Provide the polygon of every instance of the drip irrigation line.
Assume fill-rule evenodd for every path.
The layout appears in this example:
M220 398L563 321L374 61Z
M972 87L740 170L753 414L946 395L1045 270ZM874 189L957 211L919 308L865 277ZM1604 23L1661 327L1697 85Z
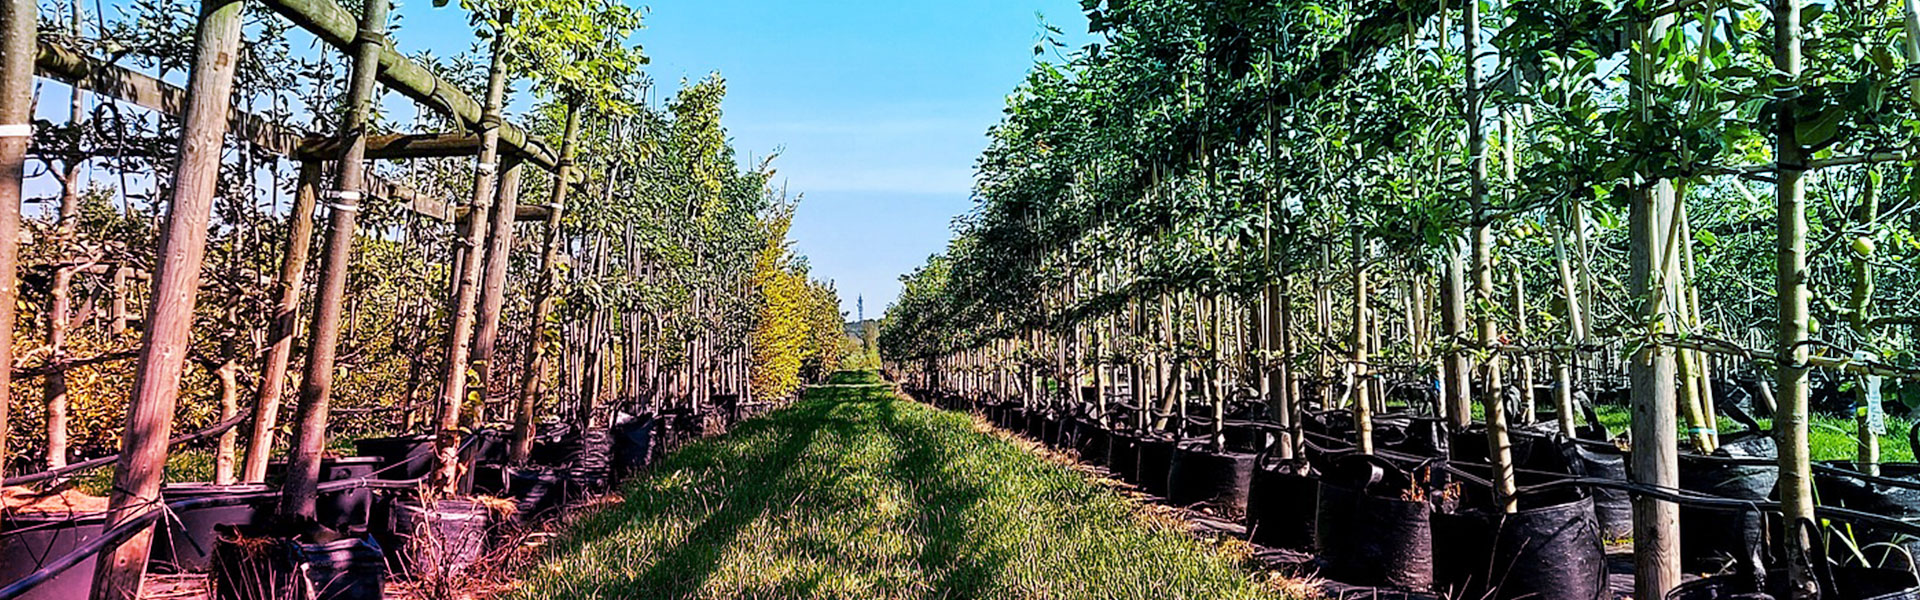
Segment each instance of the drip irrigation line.
M0 587L0 600L14 600L55 576L111 547L116 548L125 540L153 525L161 518L171 516L182 510L243 504L249 501L279 497L282 493L278 488L260 491L218 496L201 497L161 504L162 510L149 511L134 517L77 546L66 554L47 563L21 579ZM387 489L416 487L424 483L427 477L404 480L373 480L374 475L405 465L404 461L380 469L361 477L324 483L316 487L317 492L325 493L365 488L382 488ZM467 436L456 450L464 453L480 436ZM157 504L161 501L157 499L138 506L143 507Z
M121 456L117 453L110 455L70 464L66 466L36 473L7 478L0 482L3 486L17 486L61 477L75 472L88 470L114 463ZM248 420L252 415L244 410L242 413L204 429L172 438L168 443L169 447L180 445L221 434Z

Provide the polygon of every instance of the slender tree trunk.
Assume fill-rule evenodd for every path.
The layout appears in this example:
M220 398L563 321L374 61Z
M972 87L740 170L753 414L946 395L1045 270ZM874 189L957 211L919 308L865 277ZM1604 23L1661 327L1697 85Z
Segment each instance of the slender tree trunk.
M522 377L514 418L515 425L510 458L513 464L524 464L530 455L534 433L534 413L546 375L548 323L553 317L555 307L554 294L558 285L558 261L562 241L561 218L569 190L581 116L579 102L568 103L560 158L550 201L541 261L541 283L532 290L535 296Z
M485 218L495 199L499 153L499 126L506 85L505 41L497 35L494 39L488 88L481 134L482 140L476 171L476 182L461 244L465 258L461 261L458 281L448 309L452 316L435 423L437 467L430 482L430 489L449 495L457 492L459 460L458 453L464 401L468 393L469 354L474 325L481 264L480 251L489 223ZM501 19L510 19L511 15L502 15Z
M47 435L47 468L56 469L67 465L69 450L69 391L65 362L70 358L66 346L71 323L72 299L72 283L79 262L75 237L80 206L79 187L85 156L77 153L66 161L64 174L61 178L62 190L59 210L58 241L66 247L62 261L56 267L49 297L47 342L55 368L45 376L44 388ZM76 78L70 91L68 119L77 134L83 131L86 123L84 108L84 78ZM83 9L79 0L71 0L69 33L77 38L81 32ZM76 146L76 152L85 151Z
M376 33L386 31L389 0L366 0L359 29L365 37L356 40L345 116L339 135L347 141L337 167L336 192L325 194L330 201L327 240L315 301L310 352L304 370L286 476L279 508L281 515L309 518L315 517L321 458L325 443L347 276L350 269L361 196L365 178L365 152L369 114L374 98L378 59L386 41Z
M1451 427L1456 431L1466 431L1472 424L1472 399L1470 381L1471 364L1463 346L1468 342L1466 310L1465 269L1458 240L1450 240L1446 254L1444 290L1442 297L1442 318L1447 338L1446 349L1443 361L1445 380L1443 404Z
M252 420L253 426L242 476L242 481L263 483L276 434L281 401L287 382L287 374L294 340L297 335L297 320L314 226L313 217L323 175L322 164L317 161L302 161L292 212L288 219L288 245L274 286L279 295L268 333L268 350L256 391Z
M1823 557L1809 556L1809 541L1799 527L1802 522L1816 523L1812 495L1809 438L1809 384L1807 372L1810 297L1807 249L1807 223L1803 177L1808 156L1797 136L1797 121L1792 110L1779 110L1776 114L1777 283L1778 322L1776 382L1778 407L1773 424L1779 452L1779 491L1784 521L1787 525L1787 565L1797 565ZM1773 4L1775 31L1774 66L1787 77L1796 78L1801 74L1801 0L1778 0ZM1795 566L1789 572L1788 596L1796 600L1819 596L1813 573Z
M212 203L215 194L236 64L243 3L233 0L202 2L170 206L158 254L140 359L109 499L108 528L140 518L157 510L162 473L190 337ZM91 597L95 600L130 600L140 595L153 531L149 527L99 554ZM12 281L18 204L0 197L0 259L0 339L11 339L14 286ZM10 33L6 45L33 45L31 18L23 25L9 19L9 27L25 26L20 36ZM0 152L0 165L18 164L5 160L16 140L9 137ZM16 10L8 16L32 15L31 9ZM10 51L4 64L11 73L14 57ZM0 189L13 189L11 182L0 181ZM4 394L6 379L0 375L0 394ZM9 122L16 114L0 111Z
M1475 285L1474 302L1481 309L1477 311L1478 348L1484 355L1479 369L1483 405L1487 421L1489 453L1493 466L1496 501L1505 512L1513 512L1518 508L1513 496L1516 490L1503 398L1500 353L1494 350L1499 340L1498 325L1486 307L1494 306L1492 262L1493 241L1489 215L1486 206L1486 157L1484 119L1484 95L1480 87L1478 51L1481 37L1479 2L1467 2L1464 8L1465 46L1466 112L1471 204L1475 221L1472 231L1473 268Z

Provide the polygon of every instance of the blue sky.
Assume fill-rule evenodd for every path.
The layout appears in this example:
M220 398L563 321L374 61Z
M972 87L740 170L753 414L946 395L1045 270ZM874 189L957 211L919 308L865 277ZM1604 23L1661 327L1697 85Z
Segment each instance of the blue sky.
M791 231L797 250L808 257L815 277L835 280L850 318L857 297L865 296L868 318L876 318L898 293L898 277L945 247L952 218L969 209L972 164L985 143L985 131L999 120L1006 95L1024 78L1042 31L1041 18L1067 32L1070 44L1084 41L1085 21L1076 0L663 0L647 3L646 28L635 37L651 58L650 74L665 97L684 79L695 80L717 70L729 83L724 120L744 160L779 150L777 181L805 197ZM459 9L433 9L427 0L411 0L400 7L402 51L427 46L444 55L464 48L471 38Z

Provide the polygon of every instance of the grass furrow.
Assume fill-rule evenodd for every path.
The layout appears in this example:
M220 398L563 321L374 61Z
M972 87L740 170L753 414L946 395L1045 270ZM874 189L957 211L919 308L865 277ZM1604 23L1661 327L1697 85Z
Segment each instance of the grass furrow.
M728 435L689 445L626 487L624 503L573 526L518 590L517 598L1276 598L1232 557L1179 530L1147 524L1126 499L1067 468L1047 462L1005 440L975 430L970 417L899 399L886 387L841 385L817 388L791 407L742 424Z

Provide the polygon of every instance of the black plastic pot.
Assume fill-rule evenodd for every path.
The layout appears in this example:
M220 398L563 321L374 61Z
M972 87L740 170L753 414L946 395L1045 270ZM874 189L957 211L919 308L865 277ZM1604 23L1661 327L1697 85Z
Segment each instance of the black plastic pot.
M1730 565L1747 574L1766 570L1766 515L1757 509L1728 509L1682 506L1680 512L1681 553L1684 566L1692 571L1718 572ZM1752 432L1745 432L1727 437L1712 456L1682 456L1680 463L1680 484L1683 489L1739 500L1766 501L1771 495L1778 478L1778 469L1770 464L1737 464L1726 459L1772 459L1778 456L1772 437Z
M617 473L630 473L650 465L659 420L653 414L647 414L616 425L613 429L613 449L612 468Z
M364 532L368 526L373 499L372 490L363 486L322 494L316 503L316 519L323 525L341 532ZM380 468L393 463L388 456L353 456L321 459L318 481L324 483L362 478L385 479L400 479L390 476L390 472L407 470L408 466L401 466L387 472L378 472ZM273 462L268 465L267 474L269 482L281 481L286 469L286 462ZM431 460L431 443L426 447Z
M441 499L431 509L421 506L418 500L408 498L395 503L392 509L392 531L398 543L395 552L395 572L408 577L418 577L428 574L440 576L458 576L480 557L486 545L488 533L488 514L486 508L472 501L455 498Z
M271 512L272 497L263 497L246 503L181 509L173 512L177 519L163 519L156 529L151 545L150 560L154 568L163 572L198 572L207 570L211 565L211 557L217 538L216 525L252 525ZM163 485L160 496L169 503L192 499L261 493L273 489L263 484L216 485L209 483L181 483Z
M537 521L564 505L566 480L563 475L551 469L531 468L509 468L508 473L510 480L508 495L516 501L514 519L522 523Z
M63 513L17 513L5 515L5 521L0 523L0 585L10 584L23 578L48 563L67 554L83 543L104 532L105 514L73 514ZM91 588L96 561L88 559L43 582L19 598L23 600L61 600L87 597Z
M1414 489L1408 475L1368 456L1341 461L1337 471L1324 474L1319 492L1314 544L1326 566L1320 574L1332 580L1363 586L1383 586L1414 590L1430 590L1434 582L1434 556L1431 506L1424 500L1402 500L1398 490Z
M405 436L360 439L354 442L357 453L362 456L376 457L380 459L377 469L379 473L378 478L386 480L409 480L424 477L431 472L435 462L433 436L421 434Z
M381 548L356 537L323 543L304 543L284 538L243 537L223 527L224 533L216 543L213 559L212 586L215 600L378 600L384 597L384 584L387 570Z
M1029 440L1045 444L1048 439L1048 429L1053 420L1050 414L1041 410L1028 411L1023 433Z
M1259 460L1249 479L1246 509L1246 520L1250 542L1264 546L1294 550L1306 550L1312 548L1320 481L1304 460L1283 461Z
M1837 467L1839 471L1817 470L1813 473L1817 500L1823 505L1839 507L1909 521L1920 520L1920 489L1873 481L1854 471L1852 462L1831 462L1826 465ZM1831 559L1841 564L1875 567L1904 567L1909 565L1907 556L1920 556L1920 541L1910 536L1874 528L1870 525L1853 524L1846 527L1842 534L1831 534L1826 544ZM1880 465L1881 478L1912 483L1920 482L1920 463L1889 463Z
M1133 483L1149 494L1164 497L1167 492L1168 477L1176 444L1174 440L1150 437L1141 439L1139 443L1140 455Z
M1107 452L1107 447L1110 441L1110 432L1099 427L1097 423L1083 420L1079 422L1079 434L1076 440L1076 445L1079 457L1084 462L1097 465L1105 463Z
M1124 481L1134 481L1137 476L1139 453L1139 436L1126 432L1110 432L1105 463L1115 478Z
M1494 543L1488 581L1495 600L1605 600L1611 597L1608 585L1609 575L1603 543L1590 497L1526 509L1504 516Z
M1171 460L1166 494L1170 503L1177 506L1204 507L1218 514L1237 519L1245 515L1247 507L1247 496L1257 457L1253 453L1231 452L1213 452L1197 441L1178 445Z

